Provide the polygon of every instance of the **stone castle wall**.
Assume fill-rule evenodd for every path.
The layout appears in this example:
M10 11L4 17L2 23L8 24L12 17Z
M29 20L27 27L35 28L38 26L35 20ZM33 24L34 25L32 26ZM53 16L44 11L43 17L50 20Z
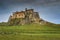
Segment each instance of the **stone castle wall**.
M38 12L34 12L34 9L27 9L26 7L25 11L18 12L14 12L12 16L11 15L8 22L11 24L21 24L24 25L22 24L34 23L39 23L40 18Z

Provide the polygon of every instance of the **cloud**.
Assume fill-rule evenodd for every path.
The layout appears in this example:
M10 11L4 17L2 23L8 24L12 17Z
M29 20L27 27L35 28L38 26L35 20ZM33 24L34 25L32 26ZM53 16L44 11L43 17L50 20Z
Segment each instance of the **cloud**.
M27 3L31 3L37 1L35 0L3 0L5 1L1 0L0 2L3 3L9 3L7 4L12 3L22 3L20 4Z
M49 5L49 3L60 2L60 0L0 0L0 7L3 6L15 5L15 4L19 5L17 4L24 5L28 4L33 5L38 5L36 6L46 4L48 3Z
M60 0L38 0L32 5L37 6L52 6L60 4Z
M49 6L54 5L60 4L60 2L59 4L60 0L0 0L0 8L5 9L9 8L11 6L15 7L13 6L20 6L18 5L23 6L43 6L41 5L45 6L47 6L51 5Z

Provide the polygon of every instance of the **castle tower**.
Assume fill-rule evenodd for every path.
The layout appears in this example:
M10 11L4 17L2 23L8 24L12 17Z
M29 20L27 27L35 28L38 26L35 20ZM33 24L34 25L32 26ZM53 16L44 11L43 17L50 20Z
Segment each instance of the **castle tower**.
M27 8L25 8L25 11L27 11Z

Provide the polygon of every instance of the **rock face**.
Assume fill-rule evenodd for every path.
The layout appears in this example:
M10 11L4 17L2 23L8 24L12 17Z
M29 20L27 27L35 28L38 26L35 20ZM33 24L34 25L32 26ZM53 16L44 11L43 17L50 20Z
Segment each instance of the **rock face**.
M33 23L39 23L40 22L40 18L38 12L35 12L34 9L29 9L25 8L25 11L16 12L12 13L14 14L10 16L8 22L9 24L14 25L21 25Z

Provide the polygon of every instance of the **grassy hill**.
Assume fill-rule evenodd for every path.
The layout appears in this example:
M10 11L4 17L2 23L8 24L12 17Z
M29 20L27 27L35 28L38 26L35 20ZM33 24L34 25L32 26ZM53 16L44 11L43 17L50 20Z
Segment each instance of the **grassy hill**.
M43 24L45 25L39 24L24 24L26 25L22 25L16 26L18 25L12 26L0 26L0 40L60 40L60 25L50 24Z

